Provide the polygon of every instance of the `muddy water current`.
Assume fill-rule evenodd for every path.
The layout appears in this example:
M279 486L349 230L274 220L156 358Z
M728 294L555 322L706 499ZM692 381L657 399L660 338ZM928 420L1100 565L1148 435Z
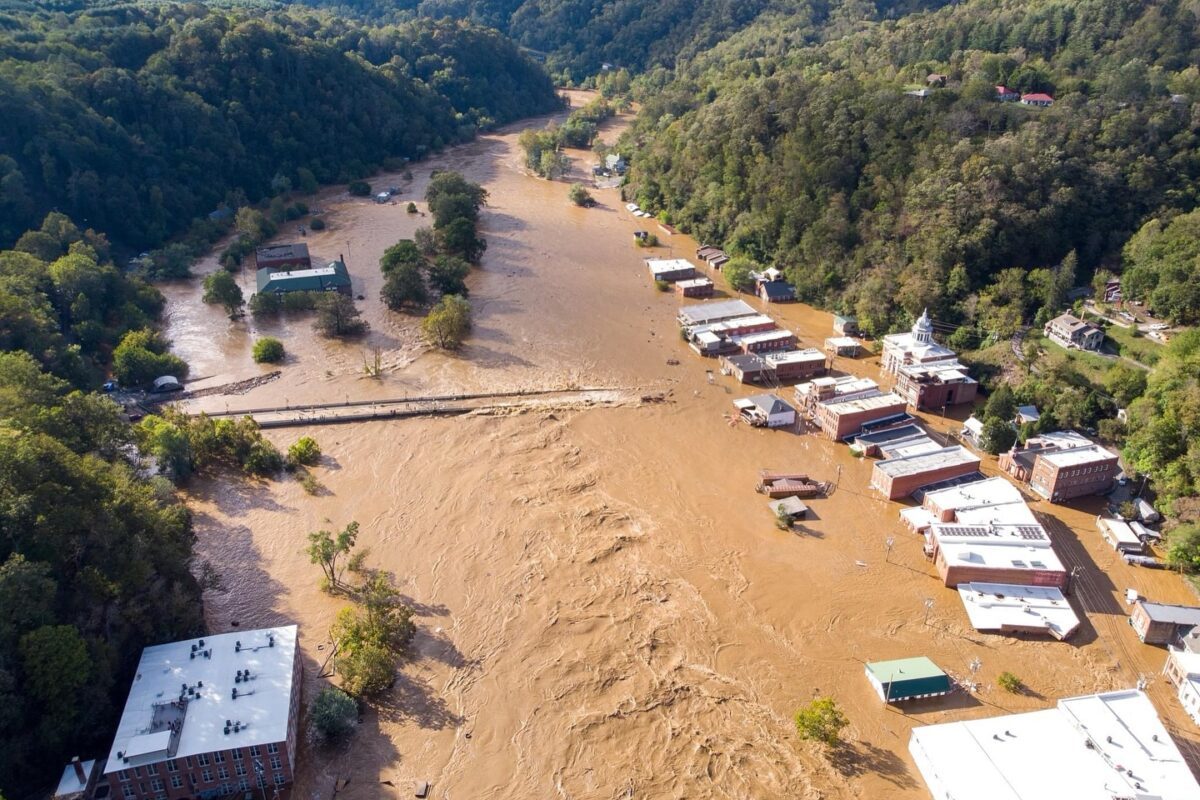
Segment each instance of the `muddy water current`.
M1143 674L1161 711L1189 732L1159 672L1165 654L1136 642L1120 597L1129 586L1165 602L1187 601L1188 593L1171 574L1129 569L1105 548L1092 526L1095 504L1072 509L1033 504L1054 530L1063 561L1081 568L1073 603L1088 619L1071 643L982 635L970 628L956 593L942 586L915 536L902 531L894 504L867 489L871 464L820 438L730 424L731 400L750 393L683 346L676 329L677 297L655 291L631 235L655 224L630 216L614 190L597 190L598 207L580 210L566 200L567 185L525 175L515 137L535 119L414 166L412 181L385 175L373 183L402 187L397 203L380 205L332 191L317 199L330 228L305 239L316 258L345 257L371 334L362 342L333 343L314 336L309 317L230 323L219 310L199 303L197 280L168 287L169 334L203 387L243 380L265 372L248 357L255 336L278 335L289 350L280 378L241 395L204 397L193 407L218 410L423 394L603 386L621 390L605 407L552 401L446 419L413 419L270 431L282 447L304 433L316 436L326 455L314 471L324 489L310 497L294 479L258 484L220 479L193 487L200 555L218 569L223 585L205 595L212 629L299 622L309 697L323 685L329 624L343 602L318 591L319 570L302 554L306 532L358 520L370 563L393 572L420 622L415 651L392 691L366 711L353 740L334 752L305 747L295 789L299 797L338 798L408 797L416 780L430 780L437 798L841 798L916 798L928 796L905 748L913 725L1045 707L1056 697L1131 685ZM448 357L420 345L417 318L389 313L378 299L382 250L431 220L404 211L408 200L420 201L432 169L458 169L490 192L482 223L489 250L469 282L476 323L468 346ZM863 675L863 662L925 654L980 691L906 707L885 709ZM838 485L796 533L781 533L753 483L763 467L800 470ZM816 694L836 697L849 718L848 745L832 756L795 736L791 715ZM829 336L831 317L804 305L769 309L810 346ZM662 233L657 255L694 256L694 241ZM1012 696L994 689L997 673L1018 673L1030 693ZM838 359L837 370L877 376L877 359ZM384 370L378 379L363 374L378 349ZM575 178L586 174L589 156L576 152ZM959 421L934 417L929 424L946 431ZM612 139L625 120L615 120L603 134ZM249 296L254 275L239 276Z

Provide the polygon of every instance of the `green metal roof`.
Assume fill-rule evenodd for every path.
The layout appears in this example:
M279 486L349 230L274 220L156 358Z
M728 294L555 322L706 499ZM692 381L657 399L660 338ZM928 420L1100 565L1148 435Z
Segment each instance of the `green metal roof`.
M269 267L257 270L257 285L259 293L272 292L278 293L296 291L326 291L351 286L351 281L347 269L342 261L332 261L325 267L288 271L272 271Z
M866 669L884 689L886 694L890 700L900 700L908 697L946 692L951 689L951 681L944 671L928 658L923 656L910 658L868 663Z

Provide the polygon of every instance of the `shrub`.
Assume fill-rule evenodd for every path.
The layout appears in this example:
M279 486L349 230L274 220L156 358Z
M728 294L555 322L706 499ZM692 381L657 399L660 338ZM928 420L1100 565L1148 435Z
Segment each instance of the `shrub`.
M308 495L317 495L323 487L322 485L311 472L307 470L303 470L300 480L302 487Z
M583 185L579 183L573 183L570 188L568 194L569 198L576 206L587 207L594 205L594 199Z
M759 270L759 265L751 259L739 257L730 260L722 268L722 272L729 287L739 292L748 291L753 287L753 280L750 273Z
M288 463L295 465L311 466L317 463L321 455L321 450L316 440L308 436L303 436L288 448Z
M203 290L202 301L207 304L220 304L232 318L236 316L244 302L243 294L235 279L228 271L218 270L207 275L203 282Z
M654 233L647 233L647 235L636 240L637 246L643 248L653 248L659 246L659 241L657 237Z
M315 325L318 332L327 337L353 337L363 335L367 329L367 323L363 320L352 299L348 296L334 292L332 293L318 293L319 299L315 301L318 315Z
M817 698L796 713L795 722L798 735L803 739L818 741L829 746L839 744L841 730L847 725L848 721L833 698Z
M470 314L471 310L469 303L458 295L444 295L422 323L422 333L428 341L444 349L459 349L471 326Z
M415 203L410 201L407 205L406 209L408 214L414 214L418 213L418 208Z
M256 293L250 298L249 307L251 312L255 317L279 312L282 307L281 295L273 293Z
M254 343L252 352L253 360L257 363L277 363L283 360L285 353L284 346L280 340L272 337L263 337Z
M350 183L348 187L349 193L353 196L361 196L363 197L371 195L371 186L367 181L358 180Z
M330 742L343 738L353 731L358 715L357 703L346 692L334 687L326 687L314 699L310 707L309 716L312 732L317 741Z
M251 445L242 465L245 472L252 475L261 476L272 475L279 472L284 467L284 459L278 450L271 444L265 440L260 439Z
M1017 693L1022 689L1023 685L1021 679L1011 672L1003 671L997 678L997 685L1006 691L1012 693Z
M326 229L326 224L322 217L313 217L308 226L315 231L320 231Z
M667 292L671 290L671 284L667 281L659 279L656 279L654 283L657 290L661 292Z

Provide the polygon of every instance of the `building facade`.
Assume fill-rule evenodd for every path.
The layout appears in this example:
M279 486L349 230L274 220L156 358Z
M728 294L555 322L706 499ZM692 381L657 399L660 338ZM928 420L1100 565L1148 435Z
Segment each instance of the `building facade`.
M297 269L309 269L312 265L307 245L301 243L264 246L256 249L256 269L269 269L275 271L283 271Z
M1138 599L1133 605L1128 622L1142 641L1148 644L1177 644L1200 625L1200 607L1159 603Z
M1086 446L1038 453L1034 461L1029 483L1032 490L1051 502L1061 502L1075 498L1102 493L1110 490L1119 470L1119 459L1117 455L1096 444Z
M973 402L978 392L978 383L968 375L965 367L955 358L937 362L900 366L896 372L896 384L893 391L905 398L911 406L924 410L938 410L952 405Z
M921 488L950 479L965 476L978 471L981 459L960 446L953 446L875 462L872 472L871 486L889 499L898 499L909 495Z
M926 310L915 322L910 332L884 336L881 369L884 374L897 375L901 367L947 360L956 357L954 352L937 344L933 338L933 327L932 322Z
M295 626L229 633L145 648L103 774L114 800L206 800L236 793L273 791L291 784L295 766L302 672Z

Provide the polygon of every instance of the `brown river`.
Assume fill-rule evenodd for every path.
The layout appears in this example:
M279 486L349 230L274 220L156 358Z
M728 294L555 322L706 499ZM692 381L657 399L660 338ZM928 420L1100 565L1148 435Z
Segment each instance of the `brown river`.
M868 490L870 463L817 436L730 426L731 399L751 393L684 347L676 330L677 296L655 291L631 233L655 224L629 215L615 190L594 190L599 206L583 210L567 202L567 184L527 176L515 138L539 119L517 125L413 166L411 180L381 175L372 184L401 186L397 203L381 205L331 190L316 199L330 228L306 239L315 259L345 256L371 334L362 342L332 343L313 334L310 317L230 323L218 308L200 304L198 280L168 286L168 335L192 367L193 389L263 375L248 355L255 336L277 335L289 352L280 377L243 395L206 397L192 406L216 410L440 393L600 386L618 388L620 401L603 407L551 402L498 412L270 431L283 448L305 433L316 437L326 455L314 472L325 489L311 497L291 477L261 484L223 478L191 487L202 556L219 571L222 586L206 593L206 615L213 631L289 622L300 623L308 698L323 685L329 624L343 602L318 591L320 572L302 552L308 531L359 521L369 563L391 571L418 614L419 636L394 689L367 711L351 741L335 751L303 748L295 796L350 799L410 797L414 780L431 781L436 798L927 798L906 748L913 725L1045 707L1061 696L1131 686L1143 674L1161 712L1184 731L1192 730L1160 673L1165 653L1140 644L1126 623L1122 596L1128 586L1163 602L1187 602L1190 592L1171 574L1126 567L1100 539L1092 524L1095 503L1074 508L1032 504L1053 529L1062 560L1082 570L1072 602L1088 619L1070 643L978 634L970 627L955 591L942 587L916 536L903 532L894 504ZM404 210L411 198L419 207L431 170L449 168L485 186L491 196L481 218L488 253L469 281L475 324L469 343L453 356L427 350L417 336L419 318L389 313L379 299L382 250L431 220ZM863 662L927 654L952 675L967 679L977 658L979 692L885 709L863 675ZM763 467L800 470L839 484L831 497L815 500L803 533L781 533L753 484ZM834 696L849 718L848 745L833 755L795 735L792 714L816 695ZM812 346L831 333L829 314L793 304L768 311ZM695 256L691 238L661 234L656 255ZM995 677L1006 669L1022 677L1030 692L1014 696L995 689ZM878 359L838 360L838 370L876 376ZM586 175L592 156L576 152L575 177ZM377 349L384 373L376 379L365 373ZM619 117L603 133L611 141L628 121ZM252 270L239 277L248 296L253 290ZM930 419L941 430L957 421ZM661 392L666 402L639 401Z

